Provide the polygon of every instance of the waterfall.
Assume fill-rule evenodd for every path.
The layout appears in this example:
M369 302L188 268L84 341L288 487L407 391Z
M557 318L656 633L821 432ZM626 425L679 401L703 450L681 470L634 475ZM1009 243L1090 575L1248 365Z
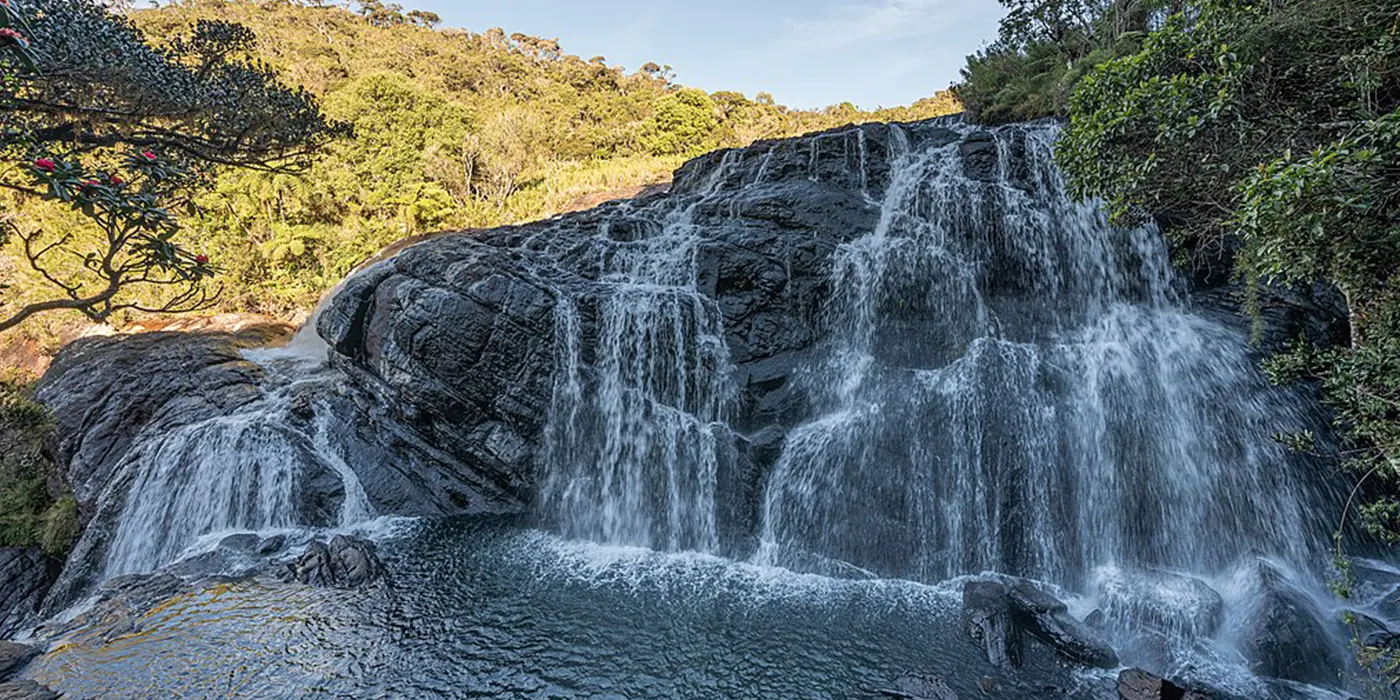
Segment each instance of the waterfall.
M1024 149L1030 172L1010 173L1011 138L997 138L1000 176L988 182L968 177L956 144L898 156L877 229L840 247L834 261L826 350L806 373L818 414L791 431L764 492L759 562L780 563L794 551L838 559L879 573L931 581L990 569L1078 585L1098 564L1115 563L1213 573L1256 550L1312 562L1327 544L1318 493L1270 434L1309 425L1292 400L1268 386L1253 365L1238 334L1192 314L1175 288L1166 253L1154 229L1114 230L1095 206L1071 201L1053 163L1054 126L1026 130Z
M878 210L878 222L835 247L814 350L796 375L810 407L788 432L759 495L756 563L777 565L830 560L880 575L931 581L993 569L1078 587L1103 565L1219 573L1248 554L1263 552L1297 562L1317 562L1328 541L1317 484L1270 436L1313 425L1295 398L1263 380L1238 333L1192 313L1155 228L1115 229L1095 204L1071 200L1052 158L1058 127L1043 125L987 131L949 121L958 138L928 141L890 126L876 156L865 131L810 137L801 186L847 188ZM602 286L595 299L557 299L553 404L542 450L540 511L569 537L667 550L717 551L717 513L725 510L715 474L735 456L729 420L735 392L721 308L697 288L697 251L718 228L740 225L743 192L785 186L773 165L776 146L753 153L747 182L737 150L713 159L693 193L600 218L588 275ZM985 149L991 172L969 172L968 144ZM710 201L722 218L696 219ZM832 171L828 151L851 172Z
M715 509L715 487L718 466L731 441L723 420L730 397L728 349L724 339L724 318L716 303L696 290L695 254L702 237L692 218L701 198L666 214L657 234L635 241L612 241L604 222L599 235L606 248L598 275L605 290L596 304L598 336L590 350L589 377L582 377L579 313L570 299L560 298L556 311L556 376L551 419L547 429L541 502L567 535L604 542L671 550L713 551L718 543ZM718 167L708 189L717 188L726 170Z

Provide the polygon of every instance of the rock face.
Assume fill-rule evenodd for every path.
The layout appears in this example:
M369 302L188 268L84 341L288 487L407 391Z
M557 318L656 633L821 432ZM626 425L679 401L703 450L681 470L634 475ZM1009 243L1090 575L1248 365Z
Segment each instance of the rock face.
M1255 608L1240 631L1241 649L1258 675L1320 685L1337 685L1345 664L1338 650L1341 646L1338 641L1321 622L1322 613L1306 594L1292 585L1284 574L1268 562L1260 561L1256 566L1254 585Z
M0 637L6 637L18 631L34 619L45 596L59 574L60 563L45 555L37 548L0 548Z
M732 425L744 435L798 419L804 402L792 379L799 361L818 339L818 305L827 294L828 258L838 244L873 228L879 213L875 201L888 182L892 129L873 125L807 139L757 145L745 152L724 152L701 157L679 170L671 193L519 227L440 237L413 246L351 278L322 315L318 327L333 349L333 361L381 404L394 423L405 427L508 492L528 494L538 486L537 462L553 396L560 302L577 307L585 363L591 361L605 306L616 292L602 277L632 241L656 234L664 222L645 216L618 217L619 212L655 209L657 218L684 212L702 239L693 245L693 283L723 313L724 336L741 393ZM959 134L931 124L906 129L913 144L957 141ZM867 160L866 197L853 162L862 142ZM753 489L755 479L739 479L733 488ZM723 197L705 197L718 187L733 192Z
M80 520L86 529L51 595L51 606L62 606L86 592L103 570L129 490L149 474L149 464L192 463L204 456L209 447L176 446L175 454L143 453L142 444L150 437L164 438L189 426L231 415L263 399L264 369L240 355L242 350L281 336L281 328L261 327L235 335L159 333L91 338L72 343L60 353L38 387L37 396L50 409L56 422L56 457L78 501ZM330 523L340 507L339 481L322 465L306 460L294 499L308 523ZM152 532L149 537L162 538L187 534L174 527L170 532ZM288 458L296 454L297 441L289 439ZM228 445L228 449L245 452L247 445Z
M1105 623L1126 631L1147 629L1166 634L1193 638L1213 636L1220 628L1224 615L1224 602L1221 595L1200 579L1159 570L1125 571L1114 568L1100 570L1095 582Z
M388 574L378 558L374 544L366 540L338 535L327 544L315 541L309 543L306 552L288 567L291 578L305 584L322 587L345 588L357 588L385 579Z

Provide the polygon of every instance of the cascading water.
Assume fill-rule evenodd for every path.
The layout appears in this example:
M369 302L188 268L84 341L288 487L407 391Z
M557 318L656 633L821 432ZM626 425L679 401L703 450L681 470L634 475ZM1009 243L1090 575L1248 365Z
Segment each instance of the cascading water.
M1051 159L1055 128L1029 129L1023 159L1031 172L1009 173L1008 140L998 140L1000 176L987 182L967 177L956 144L899 157L876 230L839 247L834 264L827 351L807 372L817 415L791 432L764 493L761 560L777 564L789 549L836 558L884 574L930 581L989 569L1071 584L1082 583L1096 565L1114 563L1212 573L1257 550L1311 563L1326 543L1319 496L1270 434L1309 423L1258 375L1236 334L1190 313L1176 292L1159 235L1153 230L1114 231L1095 207L1070 201Z
M561 298L556 309L558 375L548 430L541 501L570 536L606 542L671 550L713 551L718 541L714 503L716 472L730 439L723 422L729 397L728 358L722 315L715 302L696 291L695 253L701 239L692 221L693 205L669 213L658 234L634 242L610 242L598 275L607 290L597 302L598 337L592 348L591 377L581 377L580 322L573 301Z

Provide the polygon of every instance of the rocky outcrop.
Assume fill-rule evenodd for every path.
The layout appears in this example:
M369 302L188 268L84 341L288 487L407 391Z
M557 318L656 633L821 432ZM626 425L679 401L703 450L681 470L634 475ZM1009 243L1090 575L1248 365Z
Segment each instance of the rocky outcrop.
M377 555L375 544L366 540L337 534L328 544L317 541L310 542L305 551L298 559L288 565L288 573L291 579L311 586L338 588L357 588L387 579L387 572Z
M1165 634L1193 638L1214 636L1223 622L1225 605L1222 596L1199 578L1159 570L1125 571L1116 569L1100 570L1095 582L1104 623L1128 632L1146 629Z
M998 667L1007 668L1014 666L1018 662L1020 631L1012 619L1011 602L1006 586L997 581L970 581L964 584L962 601L964 612L970 635L981 648L989 662Z
M164 333L88 338L66 346L38 386L37 396L50 410L55 418L56 456L71 484L84 524L93 518L100 494L109 486L117 468L134 443L146 434L171 431L177 427L231 412L260 397L258 386L264 372L239 354L240 349L265 343L278 335L263 329L236 335Z
M1067 607L1063 602L1026 580L1021 580L1008 587L1008 599L1016 621L1028 633L1054 650L1063 657L1074 662L1098 668L1112 668L1118 666L1118 658L1114 650L1083 623L1070 615Z
M964 616L970 635L993 665L1005 668L1017 665L1021 635L1028 634L1062 657L1075 663L1098 668L1115 668L1119 662L1115 651L1084 623L1070 615L1065 604L1028 580L1021 579L1006 583L991 581L970 581L964 584L963 597Z
M59 562L47 556L37 548L0 548L0 638L12 635L34 620L45 596L57 577L61 566Z

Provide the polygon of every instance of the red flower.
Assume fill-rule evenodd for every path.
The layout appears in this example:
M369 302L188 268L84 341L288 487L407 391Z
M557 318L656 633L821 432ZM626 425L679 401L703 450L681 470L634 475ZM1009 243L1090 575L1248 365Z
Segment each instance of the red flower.
M155 153L149 150L142 151L140 155L148 161L152 162L156 161L157 157Z
M95 179L91 179L84 181L84 185L88 187L96 187L102 184L100 181Z
M55 172L56 164L53 160L46 158L38 158L33 163L33 167L40 172L49 173Z
M195 256L195 262L202 265L207 264L209 260L208 256L201 254Z
M124 184L124 180L120 177L116 175L112 175L109 179L109 184L115 187Z

